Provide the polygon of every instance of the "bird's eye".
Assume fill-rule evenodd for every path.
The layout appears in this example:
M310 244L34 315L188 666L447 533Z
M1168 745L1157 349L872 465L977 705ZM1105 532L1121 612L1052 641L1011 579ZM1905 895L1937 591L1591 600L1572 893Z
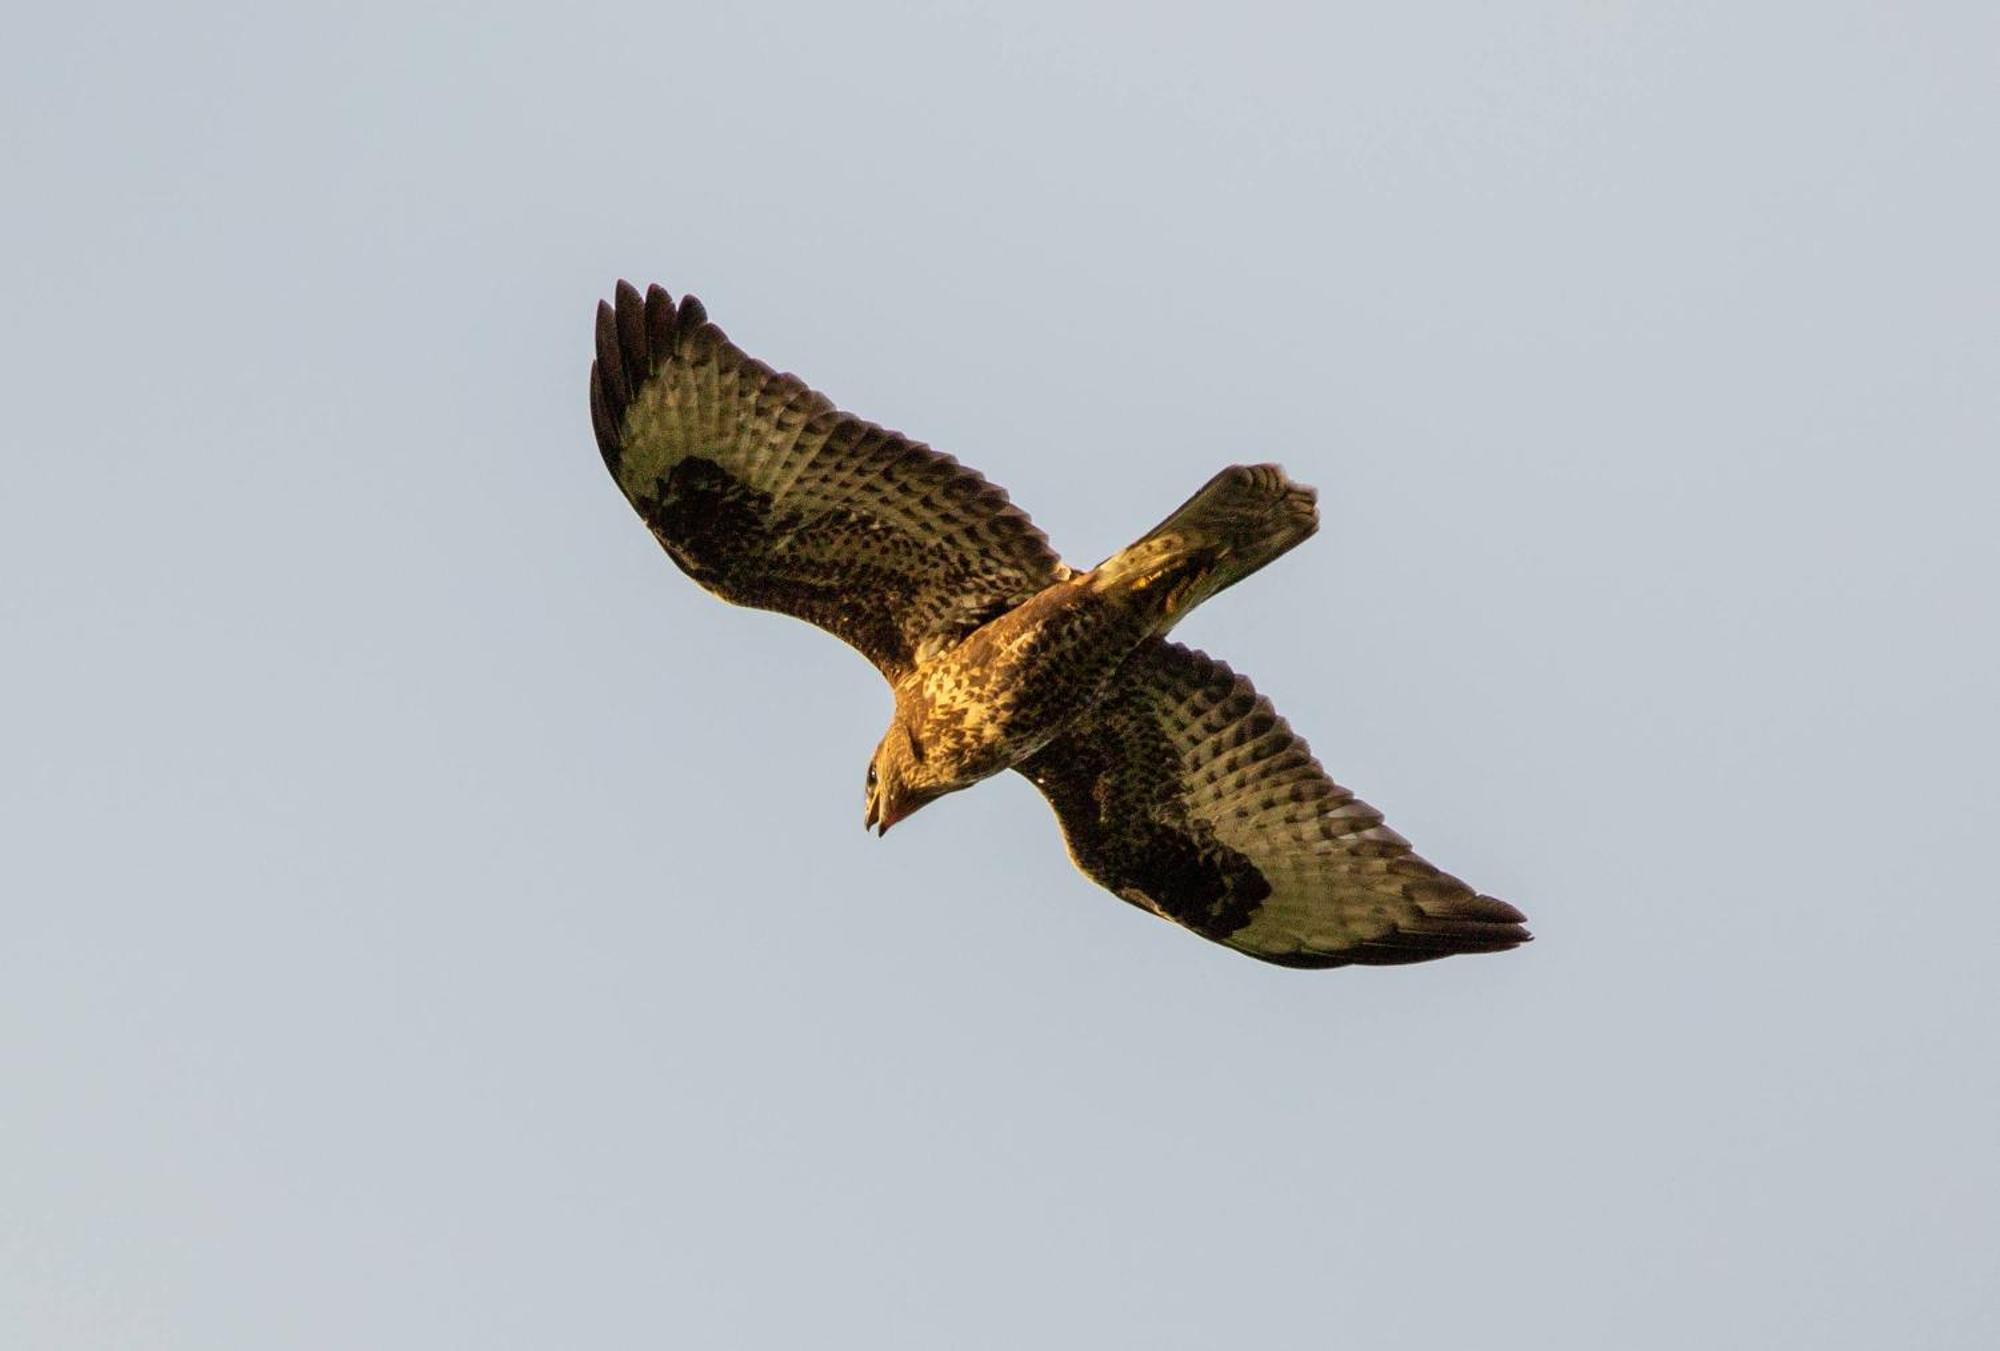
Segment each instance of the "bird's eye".
M878 774L875 765L871 763L867 771L866 784L867 789L872 791L877 787L878 781Z

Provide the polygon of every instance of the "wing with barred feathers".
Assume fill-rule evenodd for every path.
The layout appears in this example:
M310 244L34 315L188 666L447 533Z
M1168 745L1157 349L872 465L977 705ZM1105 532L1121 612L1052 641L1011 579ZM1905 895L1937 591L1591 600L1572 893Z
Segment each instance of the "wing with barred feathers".
M730 602L792 614L833 633L866 655L892 683L913 668L921 651L951 642L1069 574L1041 533L1003 491L949 456L840 411L795 376L778 373L734 347L691 295L677 302L656 285L644 296L621 281L614 304L600 304L589 395L597 441L614 479L674 561L706 589Z
M1120 897L1256 958L1292 967L1410 963L1461 953L1502 951L1530 940L1521 911L1475 891L1414 854L1408 842L1383 824L1381 814L1335 783L1251 683L1222 664L1176 643L1156 642L1139 649L1122 670L1117 687L1081 721L1018 767L1052 803L1078 868Z

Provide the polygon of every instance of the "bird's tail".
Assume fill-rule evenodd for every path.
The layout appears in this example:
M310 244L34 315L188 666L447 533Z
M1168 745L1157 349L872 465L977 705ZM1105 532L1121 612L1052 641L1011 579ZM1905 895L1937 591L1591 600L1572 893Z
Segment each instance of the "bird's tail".
M1094 585L1144 596L1157 602L1162 634L1195 606L1254 572L1314 534L1318 524L1315 490L1291 481L1279 466L1268 465L1227 467L1147 535L1098 566L1092 578Z

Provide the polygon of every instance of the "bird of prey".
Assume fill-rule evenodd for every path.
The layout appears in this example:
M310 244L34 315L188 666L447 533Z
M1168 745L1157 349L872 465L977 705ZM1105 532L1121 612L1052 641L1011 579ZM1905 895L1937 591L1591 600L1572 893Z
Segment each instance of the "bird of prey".
M1228 666L1166 638L1190 609L1302 542L1318 528L1315 494L1273 465L1228 467L1139 541L1087 571L1068 567L1007 494L949 456L842 411L795 376L779 373L734 346L695 298L622 283L598 309L589 398L596 439L613 478L673 562L722 600L802 617L860 650L894 688L894 715L867 768L865 824L883 833L929 802L1010 768L1026 776L1052 804L1076 866L1119 898L1262 961L1302 968L1403 963L1512 948L1530 939L1520 912L1426 863L1377 811L1334 782L1269 703Z

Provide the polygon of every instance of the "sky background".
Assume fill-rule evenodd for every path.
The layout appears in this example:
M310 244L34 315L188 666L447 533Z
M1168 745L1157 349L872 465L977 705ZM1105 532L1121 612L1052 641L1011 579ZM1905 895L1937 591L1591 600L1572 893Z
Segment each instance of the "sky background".
M0 1341L19 1347L1988 1347L2000 1344L2000 911L1993 878L2000 560L2000 13L1991 4L1596 4L1367 6L44 6L13 18L0 60L0 451ZM863 774L890 698L864 661L800 623L718 605L669 565L602 472L585 411L592 307L620 276L695 292L747 351L986 471L1081 565L1120 548L1227 462L1275 459L1321 490L1323 533L1189 620L1181 635L1253 675L1329 766L1441 866L1526 909L1539 940L1524 951L1398 970L1295 973L1258 964L1131 910L1072 871L1047 806L1014 775L936 805L881 842L861 832Z

